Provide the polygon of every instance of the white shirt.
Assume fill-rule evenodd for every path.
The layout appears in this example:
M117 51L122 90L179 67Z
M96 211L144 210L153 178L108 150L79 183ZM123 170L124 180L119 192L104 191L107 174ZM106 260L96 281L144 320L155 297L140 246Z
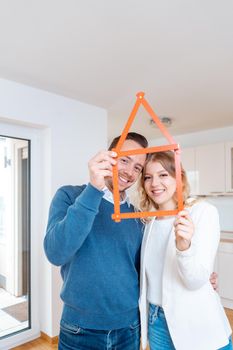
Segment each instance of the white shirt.
M148 302L152 304L162 306L162 285L163 269L165 260L165 256L168 242L172 226L174 221L174 217L164 219L154 220L151 234L149 238L146 259L145 263L147 282L148 283L147 298Z
M113 195L113 193L109 190L107 186L106 186L101 190L105 193L104 194L103 198L113 204L114 204ZM129 208L130 206L130 200L128 195L126 191L125 194L125 198L119 202L121 203L119 204L123 204L127 202Z

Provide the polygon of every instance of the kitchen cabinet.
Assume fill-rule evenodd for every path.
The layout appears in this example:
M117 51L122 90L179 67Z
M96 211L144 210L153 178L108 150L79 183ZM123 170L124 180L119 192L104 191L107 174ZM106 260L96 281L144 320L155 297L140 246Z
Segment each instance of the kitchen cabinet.
M183 167L185 170L187 175L188 181L190 185L190 191L191 195L197 195L198 193L198 188L197 183L198 185L198 174L196 170L196 154L195 148L185 148L187 149L182 149L181 156L181 160Z
M233 142L229 142L225 144L225 149L226 167L226 192L233 192Z
M233 309L233 239L221 239L216 259L215 264L214 270L218 273L218 290L223 306L229 308Z
M204 145L196 147L196 160L197 182L197 190L199 194L203 194L205 195L217 192L225 192L226 187L225 182L225 147L224 143L218 143L216 144Z
M224 142L214 144L204 145L191 148L182 148L181 159L183 166L186 171L191 188L191 195L211 195L221 193L228 193L229 195L233 194L233 142Z

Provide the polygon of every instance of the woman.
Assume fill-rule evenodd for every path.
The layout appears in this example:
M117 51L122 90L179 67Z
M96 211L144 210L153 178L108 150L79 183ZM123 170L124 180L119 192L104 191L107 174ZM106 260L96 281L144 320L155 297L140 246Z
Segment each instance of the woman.
M141 258L141 287L139 304L141 316L142 348L146 350L147 342L147 332L151 350L164 350L168 349L187 350L228 350L232 349L230 337L231 329L218 295L211 285L209 279L210 272L213 271L213 266L219 242L220 236L218 213L215 207L203 201L188 200L189 188L185 172L182 168L183 196L185 207L176 217L157 217L147 222L142 245ZM142 211L156 210L173 210L177 208L174 155L172 151L149 154L142 176L141 185L141 207Z

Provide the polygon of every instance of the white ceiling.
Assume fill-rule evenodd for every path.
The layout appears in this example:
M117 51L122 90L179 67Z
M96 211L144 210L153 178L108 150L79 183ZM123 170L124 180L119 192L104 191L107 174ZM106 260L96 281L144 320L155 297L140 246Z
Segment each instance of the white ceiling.
M106 108L109 116L109 137L119 134L124 126L135 101L135 94L139 91L145 91L147 99L158 115L167 115L175 120L170 132L174 134L233 125L233 0L225 0L82 0L0 0L0 77L16 81L63 95ZM152 139L158 131L148 126L149 116L140 112L132 128Z

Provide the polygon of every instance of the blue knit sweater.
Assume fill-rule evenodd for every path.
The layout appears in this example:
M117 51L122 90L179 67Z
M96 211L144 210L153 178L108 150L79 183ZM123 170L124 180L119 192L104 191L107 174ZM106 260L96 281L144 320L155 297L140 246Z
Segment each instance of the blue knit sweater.
M113 204L103 198L103 192L98 190L89 184L81 186L64 186L58 190L51 204L47 229L44 244L46 255L52 264L61 266L61 273L63 280L61 295L64 305L62 318L66 321L84 328L107 330L127 327L138 319L139 275L140 249L143 227L139 220L133 219L122 220L119 224L110 219L113 212ZM131 212L135 209L126 203L121 205L121 212Z

